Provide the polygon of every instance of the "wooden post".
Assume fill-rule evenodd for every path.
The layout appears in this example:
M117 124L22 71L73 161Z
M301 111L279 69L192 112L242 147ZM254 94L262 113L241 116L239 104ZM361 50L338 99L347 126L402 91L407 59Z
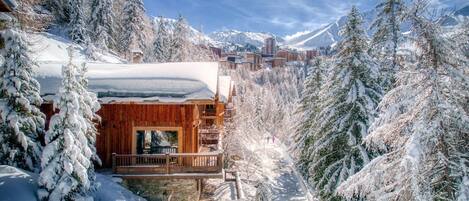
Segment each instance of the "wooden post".
M236 183L237 197L239 199L243 199L245 198L244 193L242 187L241 180L239 174L239 173L237 170L235 173L235 178L236 180L235 185Z
M166 174L170 174L170 163L169 159L170 161L169 153L164 154L166 155Z
M112 172L115 173L116 173L116 153L112 153Z
M223 154L224 153L220 152L217 157L217 160L218 172L222 172L223 168Z

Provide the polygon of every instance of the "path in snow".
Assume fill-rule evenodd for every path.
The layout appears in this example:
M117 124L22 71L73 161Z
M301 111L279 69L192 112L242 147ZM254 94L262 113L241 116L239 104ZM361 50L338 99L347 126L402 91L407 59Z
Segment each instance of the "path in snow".
M272 201L298 200L314 200L311 194L309 194L308 190L298 173L293 169L293 162L287 151L285 146L277 140L274 144L271 140L260 143L264 145L255 151L262 157L262 175L265 176L270 187Z
M267 140L251 144L250 149L262 160L253 168L257 169L257 178L263 178L264 183L269 189L271 201L310 201L317 200L308 192L311 192L302 180L298 173L293 169L293 161L289 155L286 148L281 142L277 141L272 143L271 137L269 143ZM209 179L202 200L205 201L219 201L236 200L236 192L234 182L225 182L219 179ZM244 180L247 178L242 178L243 182L243 189L246 195L252 198L257 190L255 185L257 184L247 181L253 179ZM250 174L242 171L246 169L240 168L241 174Z

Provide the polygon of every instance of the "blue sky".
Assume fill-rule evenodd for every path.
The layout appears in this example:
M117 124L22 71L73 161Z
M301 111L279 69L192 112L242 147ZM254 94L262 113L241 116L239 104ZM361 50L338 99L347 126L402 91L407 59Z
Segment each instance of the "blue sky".
M198 29L202 29L206 33L228 29L234 29L243 31L264 32L269 32L283 36L310 29L314 29L329 23L346 14L352 5L357 5L361 11L369 10L375 5L378 0L144 0L145 7L149 16L162 16L174 18L179 14L185 16L191 25ZM468 4L468 0L431 0L432 4L438 7L458 8Z

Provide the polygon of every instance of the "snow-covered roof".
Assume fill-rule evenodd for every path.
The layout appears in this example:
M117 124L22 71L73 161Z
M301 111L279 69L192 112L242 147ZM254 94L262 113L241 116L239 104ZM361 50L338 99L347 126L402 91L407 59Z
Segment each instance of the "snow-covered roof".
M228 99L230 94L230 90L231 90L233 86L232 86L234 82L232 81L230 76L220 76L219 79L219 90L222 102L226 102Z
M217 92L218 76L218 63L214 62L186 62L184 63L144 64L115 64L91 63L87 65L88 69L87 76L89 80L89 86L90 90L97 93L100 100L104 102L121 101L147 101L170 102L183 102L191 100L213 100ZM41 95L46 99L56 93L61 83L61 70L62 64L42 63L39 68L36 74L37 78L41 85ZM221 84L225 84L224 80Z

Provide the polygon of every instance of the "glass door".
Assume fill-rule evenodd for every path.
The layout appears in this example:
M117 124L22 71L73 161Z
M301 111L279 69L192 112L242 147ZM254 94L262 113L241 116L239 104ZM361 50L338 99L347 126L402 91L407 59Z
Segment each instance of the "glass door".
M154 129L137 129L136 132L136 154L157 154L174 153L178 153L178 131L169 131Z

